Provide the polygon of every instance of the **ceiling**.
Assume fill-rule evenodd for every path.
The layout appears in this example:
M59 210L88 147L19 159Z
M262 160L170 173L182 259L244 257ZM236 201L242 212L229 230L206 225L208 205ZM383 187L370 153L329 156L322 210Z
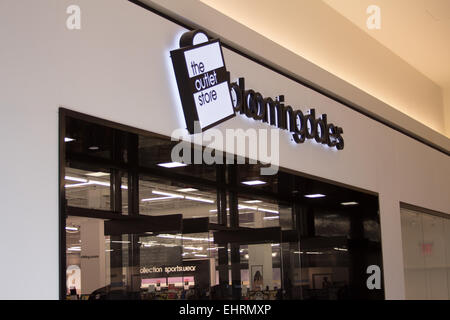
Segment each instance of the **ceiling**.
M450 0L332 0L321 0L361 29L438 85L445 89L450 89ZM381 10L381 29L369 30L366 25L366 21L369 16L365 11L369 5L378 5Z
M266 0L226 0L198 0L249 28L374 97L439 133L450 137L450 40L450 0L282 0L278 1ZM368 30L366 23L370 15L366 11L370 5L378 5L381 10L381 30Z

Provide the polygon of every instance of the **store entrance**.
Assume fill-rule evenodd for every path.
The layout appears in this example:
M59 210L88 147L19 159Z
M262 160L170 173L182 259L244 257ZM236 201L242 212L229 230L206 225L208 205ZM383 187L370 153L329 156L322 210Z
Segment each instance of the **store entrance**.
M170 154L177 143L169 138L61 109L60 156L61 298L66 299L244 299L343 299L354 298L383 299L384 290L370 290L366 284L368 266L376 265L382 270L381 242L377 196L313 178L282 168L275 175L261 175L262 164L249 162L229 164L193 164L173 162ZM193 157L200 147L191 145Z

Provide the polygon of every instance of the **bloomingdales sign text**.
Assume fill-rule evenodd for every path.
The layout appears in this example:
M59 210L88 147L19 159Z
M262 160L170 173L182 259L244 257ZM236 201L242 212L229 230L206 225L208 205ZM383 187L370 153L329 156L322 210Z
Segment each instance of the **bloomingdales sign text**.
M235 116L236 112L249 118L266 123L279 129L289 131L297 144L303 143L308 139L312 139L321 144L340 150L344 149L343 128L328 122L327 114L316 115L316 111L312 108L305 112L295 110L290 106L284 103L284 96L280 95L275 98L267 97L251 89L246 90L244 77L235 82L231 83L226 68L219 39L209 40L206 34L200 30L194 30L183 34L180 39L180 49L171 51L172 60L188 131L192 134L198 132L196 124L200 126L200 131L204 131Z

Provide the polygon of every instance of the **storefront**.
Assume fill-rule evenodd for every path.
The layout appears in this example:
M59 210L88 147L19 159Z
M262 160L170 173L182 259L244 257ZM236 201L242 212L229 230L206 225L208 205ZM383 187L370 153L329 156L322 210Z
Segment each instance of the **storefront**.
M429 261L437 241L409 236L402 230L409 228L402 211L412 208L446 220L450 211L450 166L448 150L431 143L332 94L286 72L247 53L208 32L187 36L180 42L182 35L202 27L168 15L157 8L122 0L103 1L110 14L105 15L91 2L83 2L83 9L90 21L77 33L58 27L60 21L49 21L46 29L59 48L24 66L34 70L41 65L55 65L45 83L31 74L27 79L37 85L34 97L15 94L26 109L17 108L18 127L13 120L7 129L16 134L25 127L41 136L23 142L25 153L37 148L35 162L39 164L39 172L24 165L22 174L30 176L35 191L26 202L16 195L11 199L29 221L36 219L31 213L37 203L40 208L39 235L43 245L38 256L28 252L42 274L35 281L43 297L66 299L141 299L145 300L192 299L274 300L285 299L401 299L415 296L405 291L405 278L415 279L416 264L404 259L404 252L414 253L416 242ZM439 297L450 296L450 254L442 245L437 254L447 257L438 263L439 271L430 277L439 280ZM430 266L421 260L421 281L406 289L415 292L428 284ZM38 185L43 175L52 182L45 190ZM230 136L235 142L243 137L244 147L228 143ZM66 3L52 5L54 10L64 10ZM203 112L207 105L213 112ZM410 251L408 241L415 242Z
M153 299L357 299L384 298L380 271L379 287L375 289L367 287L367 266L382 267L381 241L377 195L306 177L284 168L272 175L260 175L261 164L251 164L248 159L242 164L188 164L171 161L171 152L178 143L165 137L61 109L60 114L63 125L61 135L64 167L61 176L63 189L62 237L66 242L61 247L62 267L68 272L63 284L65 294L88 298L93 292L104 299L118 293L124 298ZM193 159L196 151L205 149L190 145Z

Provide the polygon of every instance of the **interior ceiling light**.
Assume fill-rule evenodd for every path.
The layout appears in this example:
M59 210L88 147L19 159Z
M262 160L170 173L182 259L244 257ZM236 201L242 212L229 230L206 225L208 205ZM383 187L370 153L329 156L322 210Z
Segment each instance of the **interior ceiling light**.
M358 205L360 203L352 201L350 202L342 202L341 205L346 206Z
M98 185L108 187L110 186L110 183L105 181L91 180L83 180L87 182L84 182L82 183L65 185L66 188L79 187L87 185ZM121 188L125 189L129 189L128 188L126 185L122 185ZM71 180L72 179L67 179L67 176L66 178L67 180ZM72 176L71 178L73 178Z
M169 196L164 196L160 197L150 198L142 199L141 202L156 201L165 200L172 199L175 197Z
M73 181L77 182L81 182L85 183L89 181L88 180L83 178L79 178L70 176L65 176L65 180Z
M266 182L265 181L257 180L251 180L249 181L243 181L242 183L246 185L254 186L255 185L259 185L266 184Z
M250 204L256 203L260 203L263 201L259 200L249 200L245 201L242 202Z
M184 249L193 250L202 251L203 249L203 247L199 247L187 246L183 246Z
M279 217L277 216L268 216L270 217L265 217L262 219L267 220L272 220L279 219Z
M258 208L259 207L253 206L248 206L239 204L238 207L238 209L246 209L255 210L255 212Z
M309 195L304 195L304 197L309 198L321 198L326 196L322 194L307 194Z
M170 168L183 167L188 165L183 163L177 162L170 162L166 163L160 163L156 165L167 168Z
M72 226L66 226L65 229L67 231L77 232L79 229L79 228Z
M65 136L64 141L67 142L75 141L75 139L67 137L66 138Z
M85 175L88 175L86 176L100 177L104 176L108 176L110 175L109 173L101 172L92 172Z
M190 200L202 202L209 203L214 203L214 200L212 200L204 198L196 197L186 196L185 199Z
M313 251L309 251L311 252L306 252L306 254L313 255L318 255L325 254L323 252Z
M211 209L213 210L209 210L209 212L216 212L219 210L215 209ZM226 207L226 211L229 211L231 209L227 208Z
M174 198L184 198L184 196L182 195L177 194L173 193L166 192L162 191L154 190L153 189L152 194L155 194L159 195L168 196Z
M169 234L160 234L155 237L163 238L174 239L186 240L199 241L204 241L213 242L213 238L198 238L194 237L177 235Z
M177 189L176 191L181 192L191 192L198 191L198 189L192 188L185 188L181 189Z
M65 188L79 187L89 185L91 184L88 182L86 182L84 183L71 184L67 185L66 183Z
M276 214L279 214L279 211L270 209L263 208L255 206L250 206L239 204L238 205L238 209L240 210L245 209L252 210ZM212 211L210 210L210 212L214 212ZM215 211L217 211L216 209Z
M99 147L97 146L92 146L87 149L94 151L99 150Z

